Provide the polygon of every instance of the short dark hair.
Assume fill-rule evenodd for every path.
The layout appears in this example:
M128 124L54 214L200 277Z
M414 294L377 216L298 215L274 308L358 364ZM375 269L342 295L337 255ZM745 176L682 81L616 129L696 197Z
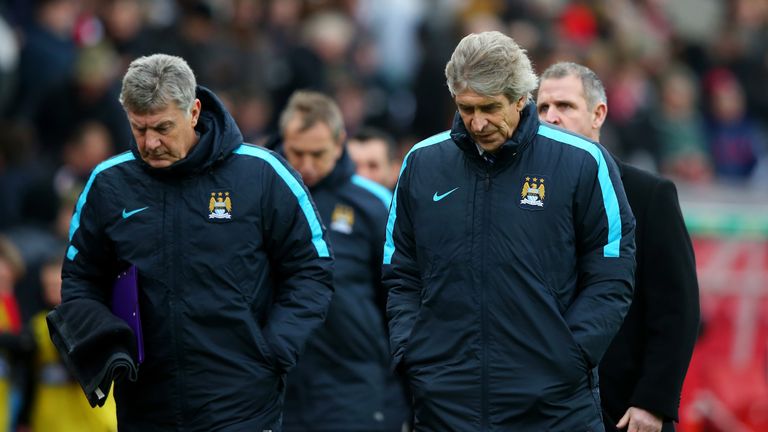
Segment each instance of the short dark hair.
M391 162L396 159L397 151L397 145L394 138L388 133L380 129L373 127L367 126L362 128L349 139L352 140L358 141L362 144L366 144L368 141L375 140L381 140L385 142L388 160Z

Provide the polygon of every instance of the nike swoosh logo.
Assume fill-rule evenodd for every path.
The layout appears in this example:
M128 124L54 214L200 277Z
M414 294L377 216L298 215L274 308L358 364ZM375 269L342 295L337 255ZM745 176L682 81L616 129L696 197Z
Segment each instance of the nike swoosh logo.
M124 220L142 211L147 209L149 207L143 207L145 208L141 208L130 211L126 211L125 207L122 212L122 216Z
M443 194L438 194L436 191L435 194L433 196L433 201L436 202L437 202L441 200L449 195L458 189L460 187L457 187Z

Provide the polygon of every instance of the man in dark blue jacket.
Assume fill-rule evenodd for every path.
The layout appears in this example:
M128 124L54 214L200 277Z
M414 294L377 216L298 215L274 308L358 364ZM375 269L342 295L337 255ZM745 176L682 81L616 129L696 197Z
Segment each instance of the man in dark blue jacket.
M530 96L538 80L523 49L499 31L468 35L459 43L446 67L447 84L458 108L452 129L417 144L405 158L388 219L384 258L384 281L389 290L387 309L394 366L406 376L415 400L415 429L421 431L603 431L596 368L630 305L634 275L634 222L613 160L600 145L553 126L540 123Z
M400 431L407 410L402 391L388 367L388 349L384 316L384 300L381 284L381 263L387 212L392 195L385 187L355 174L353 165L344 148L345 132L341 113L334 100L318 92L300 91L293 94L280 117L282 149L289 163L300 173L317 205L321 220L325 222L335 255L335 266L333 280L335 292L325 324L313 334L297 367L289 376L285 408L285 431ZM387 404L391 392L395 394L395 402Z
M124 77L120 99L126 111L133 134L132 150L103 162L94 170L76 205L70 228L70 242L63 269L63 302L50 319L53 340L77 372L91 402L101 404L110 385L91 387L92 374L129 354L135 363L135 347L123 342L119 320L109 312L111 280L128 263L138 268L139 301L146 358L138 371L114 383L120 431L280 431L285 374L295 365L299 353L312 331L321 325L332 296L332 257L324 227L300 178L281 157L267 150L242 143L242 137L232 117L210 90L196 86L195 77L184 59L160 54L134 60ZM105 364L94 364L93 358L105 359Z
M673 421L677 421L681 390L698 332L699 312L698 287L693 249L680 209L675 186L671 181L617 161L629 203L636 217L637 272L633 302L619 332L609 347L600 365L600 385L606 430L613 431L626 428L627 432L674 432ZM537 101L540 119L581 134L595 141L599 141L601 128L608 111L605 89L594 72L579 64L564 62L551 65L542 75Z

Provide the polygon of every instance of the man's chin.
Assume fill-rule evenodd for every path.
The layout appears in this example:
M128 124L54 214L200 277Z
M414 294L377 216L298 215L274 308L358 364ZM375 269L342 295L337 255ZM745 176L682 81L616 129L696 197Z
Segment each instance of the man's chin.
M492 153L499 149L504 143L505 142L496 142L490 141L486 142L480 141L476 141L478 145L483 151L487 152Z
M153 168L165 168L171 165L173 162L169 160L163 159L162 159L143 158L145 162Z

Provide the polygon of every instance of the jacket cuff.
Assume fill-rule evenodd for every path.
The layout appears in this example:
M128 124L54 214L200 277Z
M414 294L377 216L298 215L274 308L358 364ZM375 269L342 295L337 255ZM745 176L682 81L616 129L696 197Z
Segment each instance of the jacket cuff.
M678 414L678 410L680 402L680 394L673 391L664 390L659 391L665 387L659 383L655 390L648 389L642 386L637 386L630 400L630 405L641 408L654 414L661 417L665 421L679 421Z

